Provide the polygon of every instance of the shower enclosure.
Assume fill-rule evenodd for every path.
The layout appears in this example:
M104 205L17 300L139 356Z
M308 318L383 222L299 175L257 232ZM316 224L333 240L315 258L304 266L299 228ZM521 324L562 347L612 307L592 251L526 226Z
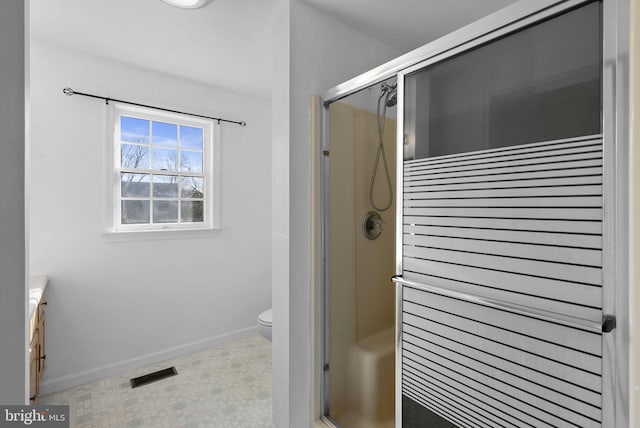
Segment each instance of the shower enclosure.
M325 198L325 311L324 410L327 420L345 428L365 426L425 427L625 427L627 423L627 315L625 186L627 140L624 69L625 45L616 42L625 36L620 0L521 2L368 73L372 78L366 86L359 77L325 95L325 148L327 152ZM360 162L371 167L380 151L373 134L358 146L359 134L379 130L372 122L381 116L361 109L372 92L391 106L395 90L398 102L385 131L396 125L395 141L383 139L387 154L395 147L395 186L390 186L395 212L367 218L363 224L381 234L373 241L356 229L361 219L382 196L367 198L368 177ZM391 317L395 319L395 342L391 345ZM388 379L395 378L395 389L389 393ZM391 295L390 276L395 285L395 300ZM384 192L384 180L378 179L378 191ZM395 409L389 407L389 395L395 398ZM387 368L393 358L395 377ZM371 253L365 244L378 245Z
M329 177L328 187L329 219L328 235L329 279L327 294L329 310L327 337L329 370L325 373L328 393L328 416L344 427L392 427L394 418L394 315L393 292L390 279L394 272L395 188L395 146L396 124L392 85L376 86L332 104L329 109L330 146L328 159Z

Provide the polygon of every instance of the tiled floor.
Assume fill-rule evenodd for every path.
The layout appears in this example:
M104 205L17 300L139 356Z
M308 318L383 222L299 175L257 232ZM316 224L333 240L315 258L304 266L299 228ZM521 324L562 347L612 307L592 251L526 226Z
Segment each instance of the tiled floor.
M70 405L71 428L105 427L112 428L144 427L153 428L187 428L191 427L214 428L271 428L271 343L258 335L243 339L150 366L133 372L112 377L42 397L37 404L47 405L66 404ZM133 389L130 386L128 379L171 366L176 366L178 375Z

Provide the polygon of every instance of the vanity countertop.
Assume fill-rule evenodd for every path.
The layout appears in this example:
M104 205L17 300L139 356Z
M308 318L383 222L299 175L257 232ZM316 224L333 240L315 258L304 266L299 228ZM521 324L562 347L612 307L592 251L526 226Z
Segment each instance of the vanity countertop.
M31 275L29 282L29 319L32 320L36 310L41 300L48 282L48 277L45 275Z

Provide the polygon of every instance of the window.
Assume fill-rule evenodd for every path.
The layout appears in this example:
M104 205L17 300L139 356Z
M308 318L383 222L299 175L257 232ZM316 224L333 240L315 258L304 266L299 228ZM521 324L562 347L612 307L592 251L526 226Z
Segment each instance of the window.
M212 229L216 219L213 211L215 207L213 178L214 168L214 155L213 122L176 114L169 114L145 108L132 107L117 104L114 108L113 181L113 232L185 229Z

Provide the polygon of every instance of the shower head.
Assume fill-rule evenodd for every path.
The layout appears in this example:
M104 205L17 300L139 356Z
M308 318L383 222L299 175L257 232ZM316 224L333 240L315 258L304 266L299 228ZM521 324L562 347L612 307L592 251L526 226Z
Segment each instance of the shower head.
M381 86L381 93L382 91L381 97L385 97L385 107L394 107L397 103L397 83L390 85L385 82L383 82Z
M387 99L386 104L387 107L392 107L396 105L397 103L397 95L395 91L394 91L392 95Z

